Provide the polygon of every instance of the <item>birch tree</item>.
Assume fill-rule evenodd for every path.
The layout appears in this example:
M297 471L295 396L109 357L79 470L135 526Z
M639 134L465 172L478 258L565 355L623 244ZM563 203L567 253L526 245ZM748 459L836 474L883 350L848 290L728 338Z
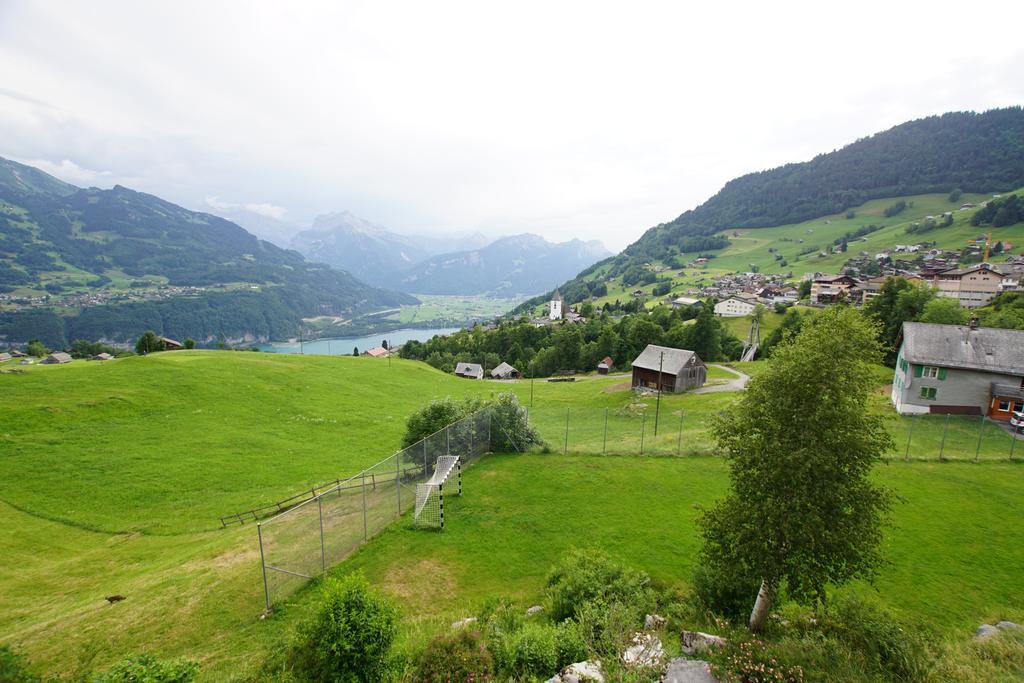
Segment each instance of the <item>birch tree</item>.
M808 605L824 601L826 587L858 578L871 578L881 562L880 545L892 494L871 480L871 470L892 442L880 415L868 411L869 396L877 384L872 367L882 359L877 325L847 307L830 307L814 318L799 334L777 347L766 370L750 382L742 398L713 422L713 434L729 465L731 484L728 494L700 518L704 562L736 576L757 577L761 582L748 625L755 633L762 628L781 587L789 597Z

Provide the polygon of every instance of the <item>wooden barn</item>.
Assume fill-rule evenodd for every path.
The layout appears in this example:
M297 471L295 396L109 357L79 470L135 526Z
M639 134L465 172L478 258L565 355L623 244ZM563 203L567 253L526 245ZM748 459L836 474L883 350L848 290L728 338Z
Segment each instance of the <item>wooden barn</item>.
M700 387L706 382L707 370L704 363L694 351L659 346L651 344L647 346L632 363L632 385L633 389L646 388L676 393Z
M460 362L456 366L454 375L460 377L479 380L483 378L483 369L480 364Z
M612 357L605 357L597 366L597 372L602 375L608 375L614 363Z
M503 362L490 371L490 377L493 379L519 379L523 375L517 369L506 362Z

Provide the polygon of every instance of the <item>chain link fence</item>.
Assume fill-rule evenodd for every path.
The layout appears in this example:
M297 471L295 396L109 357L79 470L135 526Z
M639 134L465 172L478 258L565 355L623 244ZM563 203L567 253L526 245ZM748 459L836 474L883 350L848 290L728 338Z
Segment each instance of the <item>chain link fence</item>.
M432 480L439 457L458 456L461 467L471 464L490 450L491 412L484 409L446 427L347 479L340 481L284 511L257 524L266 610L270 610L273 602L285 597L345 558L360 545L403 514L414 508L417 485Z
M529 408L529 422L539 431L551 451L561 453L624 455L671 455L676 456L717 455L718 451L709 430L710 412L688 412L682 409L635 402L616 408L567 408L559 405ZM932 414L905 416L887 413L884 422L893 438L893 447L885 456L892 459L986 461L1024 459L1024 436L1014 437L1008 423L983 416Z

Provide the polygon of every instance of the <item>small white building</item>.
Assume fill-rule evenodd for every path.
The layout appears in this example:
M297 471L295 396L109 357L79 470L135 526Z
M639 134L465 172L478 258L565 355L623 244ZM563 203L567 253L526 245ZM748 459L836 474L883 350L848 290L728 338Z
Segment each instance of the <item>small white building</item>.
M746 316L752 314L756 305L752 302L734 297L731 297L717 303L714 308L714 314L725 317L737 317Z
M561 320L563 316L562 311L562 299L560 293L556 289L549 304L549 319L553 321L556 320Z

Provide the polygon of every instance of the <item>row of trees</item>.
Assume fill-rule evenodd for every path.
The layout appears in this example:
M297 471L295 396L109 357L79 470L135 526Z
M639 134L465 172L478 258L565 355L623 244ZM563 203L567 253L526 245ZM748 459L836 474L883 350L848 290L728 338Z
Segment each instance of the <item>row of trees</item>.
M444 337L435 337L427 342L409 341L402 348L401 357L423 361L446 372L453 370L456 362L475 362L490 370L504 360L532 377L548 376L564 372L591 371L604 357L611 357L616 366L625 367L650 343L693 350L705 361L737 360L742 352L742 342L725 327L713 312L713 300L708 300L703 306L675 309L662 305L649 312L634 313L615 320L606 311L580 324L567 323L537 327L524 317L488 331L479 326Z

